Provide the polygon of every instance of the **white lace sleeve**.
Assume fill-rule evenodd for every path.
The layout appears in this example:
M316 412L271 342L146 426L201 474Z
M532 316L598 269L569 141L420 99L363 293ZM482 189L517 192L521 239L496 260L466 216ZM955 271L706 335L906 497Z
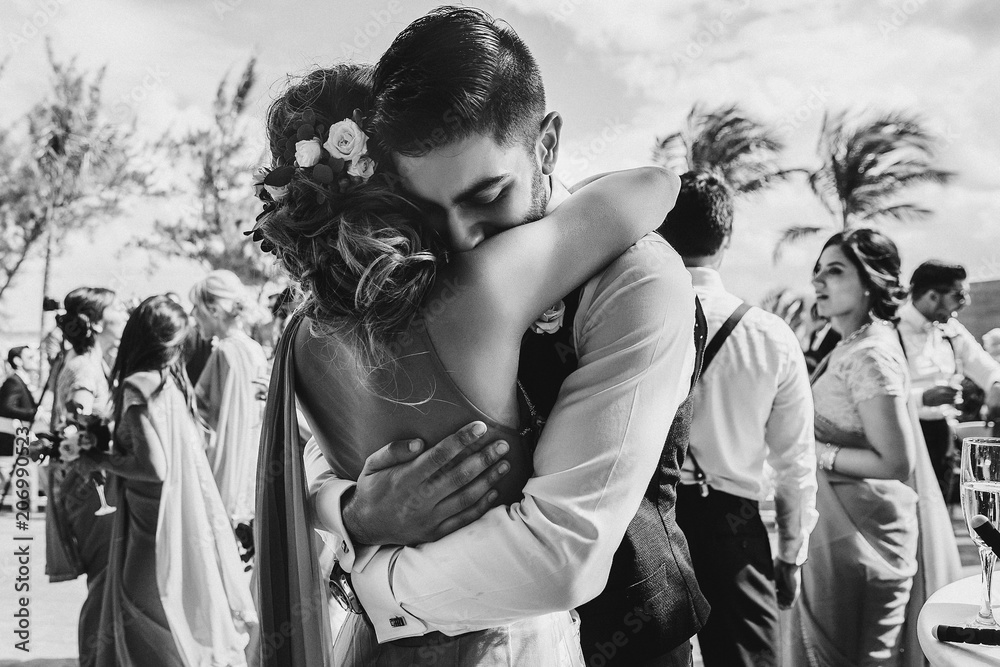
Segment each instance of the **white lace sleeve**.
M877 344L858 348L846 370L846 378L852 401L855 405L879 396L907 396L908 374L906 362L898 352Z

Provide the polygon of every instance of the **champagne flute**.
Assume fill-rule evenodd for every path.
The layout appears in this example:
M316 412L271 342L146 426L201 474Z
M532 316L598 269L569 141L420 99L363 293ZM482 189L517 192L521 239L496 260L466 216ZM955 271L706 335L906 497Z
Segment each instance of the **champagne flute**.
M981 593L980 608L973 622L975 626L996 628L998 624L993 616L991 598L992 575L996 557L991 548L985 544L971 524L972 518L980 514L986 517L996 526L1000 517L1000 438L964 438L962 449L961 479L963 511L970 534L979 549L981 565Z
M107 502L105 492L106 475L102 472L98 471L91 474L91 481L95 484L101 505L95 512L95 516L103 516L113 513L118 509L114 506L110 506Z

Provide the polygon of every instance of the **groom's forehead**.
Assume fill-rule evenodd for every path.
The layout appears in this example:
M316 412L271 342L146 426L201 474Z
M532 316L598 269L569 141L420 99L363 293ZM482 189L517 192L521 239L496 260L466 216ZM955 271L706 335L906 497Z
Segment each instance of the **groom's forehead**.
M524 150L515 146L502 146L494 138L476 133L468 137L439 146L419 156L394 155L394 159L404 188L417 196L442 205L449 205L452 200L475 184L506 174L515 173L522 166L518 158Z

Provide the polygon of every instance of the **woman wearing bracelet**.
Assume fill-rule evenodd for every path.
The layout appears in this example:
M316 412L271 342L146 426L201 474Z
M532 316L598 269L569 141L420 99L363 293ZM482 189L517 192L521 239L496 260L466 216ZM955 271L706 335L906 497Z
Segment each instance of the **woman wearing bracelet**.
M919 542L931 532L926 527L930 521L944 521L944 534L952 534L939 494L935 505L918 493L929 462L907 402L909 380L907 364L891 321L906 292L900 283L900 258L894 242L875 230L861 229L834 235L826 244L812 274L819 314L827 318L843 339L813 375L817 449L819 522L810 539L809 560L803 569L803 592L793 610L792 664L829 667L924 664L914 633L904 630L904 620L915 626L917 611L928 593L951 577L949 557L932 554Z

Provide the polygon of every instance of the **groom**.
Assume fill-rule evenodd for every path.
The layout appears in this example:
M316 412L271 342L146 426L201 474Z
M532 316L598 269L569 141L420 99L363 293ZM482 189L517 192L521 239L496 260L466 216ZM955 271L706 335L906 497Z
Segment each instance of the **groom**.
M450 459L475 439L464 432L419 455L396 445L373 455L357 483L334 479L328 470L310 483L314 495L339 502L340 512L322 518L322 527L338 536L337 554L382 642L438 631L456 635L558 610L580 609L584 656L589 664L689 665L689 639L703 625L709 611L693 575L687 545L674 520L675 485L686 448L690 388L700 356L695 343L695 297L681 259L660 237L650 234L565 300L539 331L526 333L520 375L529 397L548 418L534 455L534 472L520 504L487 512L488 468L495 460L491 446L480 449L458 469ZM512 226L537 220L569 195L553 177L562 120L556 112L545 113L544 89L536 63L518 35L477 9L444 7L434 11L405 28L379 62L375 74L374 132L391 154L405 190L426 208L429 219L456 252L464 251ZM440 516L438 501L455 492L469 508L455 516ZM427 483L427 465L440 467L444 475ZM546 581L528 591L524 581Z

